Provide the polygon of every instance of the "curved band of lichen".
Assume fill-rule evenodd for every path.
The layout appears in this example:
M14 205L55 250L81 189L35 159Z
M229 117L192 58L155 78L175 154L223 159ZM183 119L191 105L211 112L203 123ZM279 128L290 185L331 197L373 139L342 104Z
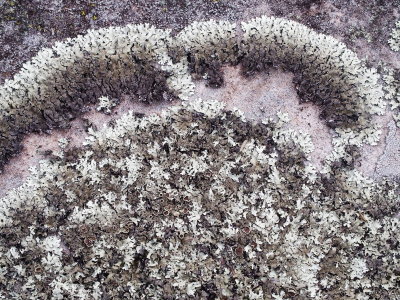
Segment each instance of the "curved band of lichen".
M174 92L179 97L185 100L193 89L189 74L187 74L184 62L172 63L171 59L167 54L167 48L170 38L169 31L158 29L147 24L141 25L131 25L90 31L82 36L56 43L52 48L46 48L42 50L30 61L24 64L20 72L16 74L13 80L7 80L0 90L0 167L11 153L19 151L21 135L27 131L44 130L52 126L64 127L68 125L69 120L79 112L84 104L92 103L105 94L118 95L117 91L125 89L151 89L154 85Z
M384 94L382 86L378 81L379 76L375 69L368 69L355 53L333 37L318 33L304 25L286 19L263 16L241 24L242 31L239 35L235 24L223 21L218 22L213 21L194 23L183 30L177 37L175 44L176 49L181 47L181 53L190 53L194 60L203 61L217 60L223 63L245 63L247 67L258 69L256 65L278 65L296 73L300 97L315 102L323 107L323 117L331 127L350 127L356 125L367 128L370 114L383 113L385 106L383 99ZM340 121L340 116L347 119Z
M194 86L189 73L187 59L207 61L216 61L220 63L244 63L246 67L253 67L255 61L265 64L270 63L283 66L296 73L300 96L305 100L310 100L322 106L322 116L332 128L365 128L370 126L369 119L371 114L383 112L384 105L382 88L378 81L379 76L374 69L368 69L357 56L342 43L331 37L317 33L311 29L296 22L274 17L261 17L242 23L242 31L237 30L235 24L224 21L195 22L184 29L175 37L171 37L169 30L161 30L147 24L141 25L132 25L89 31L86 35L56 43L54 47L42 50L11 80L7 81L0 89L0 167L13 152L17 151L22 134L27 131L43 130L50 125L65 127L85 103L97 101L98 97L126 88L139 87L142 81L148 90L163 85L184 101L193 92ZM154 84L146 85L147 80L152 80Z

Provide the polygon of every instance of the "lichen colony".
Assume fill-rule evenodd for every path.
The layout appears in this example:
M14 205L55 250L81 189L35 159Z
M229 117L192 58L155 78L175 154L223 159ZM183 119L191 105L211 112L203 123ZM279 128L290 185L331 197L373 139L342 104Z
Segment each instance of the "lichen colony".
M26 182L0 199L0 298L9 299L395 299L400 297L399 196L397 183L388 179L378 182L365 177L353 168L362 143L374 144L379 138L379 130L372 121L372 115L383 113L388 99L396 109L396 81L390 71L383 82L376 70L368 67L342 43L296 22L270 17L260 17L238 25L223 21L194 22L176 35L147 25L107 28L58 43L52 48L44 49L11 80L0 86L0 166L4 165L12 154L20 148L23 134L55 128L65 128L84 106L99 101L98 110L109 112L122 91L131 90L142 101L165 101L179 97L183 102L160 113L146 116L131 112L98 131L92 130L84 146L57 152L34 168ZM277 67L293 72L301 101L311 101L321 108L321 117L336 133L333 150L320 172L307 159L313 147L310 137L285 127L286 114L259 122L247 120L239 110L228 111L217 101L184 102L193 92L196 77L206 78L211 86L220 86L224 81L219 69L225 64L240 65L245 76Z

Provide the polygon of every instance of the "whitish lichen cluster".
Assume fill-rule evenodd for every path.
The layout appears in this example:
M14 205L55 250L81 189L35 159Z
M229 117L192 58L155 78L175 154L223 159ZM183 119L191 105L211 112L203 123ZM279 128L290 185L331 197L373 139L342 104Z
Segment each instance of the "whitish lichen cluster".
M87 34L56 43L52 48L46 48L42 50L30 61L24 64L21 70L12 80L8 80L0 88L0 167L6 159L20 148L19 142L24 132L45 130L55 127L67 127L69 122L83 109L84 105L97 102L99 97L106 96L113 98L128 92L135 94L140 101L154 101L171 98L173 94L185 100L194 88L184 62L173 63L167 52L170 36L169 31L158 29L147 24L141 24L122 27L113 27L96 30L90 30Z
M392 30L390 38L388 41L390 48L394 51L400 51L400 20L396 22L396 27Z
M67 127L69 120L77 115L85 104L96 102L102 96L114 98L128 91L136 93L139 100L150 101L169 99L174 95L185 100L195 89L189 73L206 76L211 86L221 86L224 77L218 72L223 63L240 64L247 75L273 67L282 67L295 73L295 82L302 101L312 101L321 106L321 116L330 127L354 134L363 142L376 138L369 135L377 132L370 120L371 114L384 112L383 92L376 70L367 68L354 52L332 37L317 33L304 25L288 20L271 17L261 17L242 23L240 28L226 21L211 21L191 24L176 36L171 36L169 31L157 29L149 25L133 25L90 31L85 35L58 43L54 47L40 51L30 62L26 63L13 80L7 81L0 89L0 168L9 157L20 149L20 141L24 132L46 130L55 126Z
M281 122L250 123L237 111L223 111L221 102L197 102L172 108L159 115L142 116L129 113L109 127L93 133L83 149L72 149L41 163L40 170L35 170L25 184L0 200L0 297L7 299L343 299L396 299L400 297L399 230L400 220L395 216L400 201L395 193L396 186L388 182L378 184L345 167L336 169L327 176L318 174L307 162L306 155L312 148L305 135L282 129Z
M400 299L399 204L397 185L388 181L377 183L364 177L353 168L362 143L376 144L380 132L371 122L371 115L384 113L384 97L398 108L398 77L389 71L385 76L385 93L375 69L370 69L340 42L295 22L273 17L261 17L242 23L240 27L225 21L210 21L191 24L175 36L149 25L133 25L90 31L85 35L58 43L53 48L41 50L14 78L0 87L0 167L19 149L22 136L27 132L64 127L89 104L98 103L98 109L110 113L115 99L126 93L134 93L139 101L168 100L175 96L185 101L195 89L191 78L207 78L208 84L217 87L223 84L222 64L240 64L246 77L276 66L294 72L296 87L302 101L311 101L320 106L322 119L338 133L333 142L334 147L322 172L318 173L306 159L313 148L310 137L282 127L285 117L282 113L278 122L249 123L239 111L223 111L221 103L200 101L172 108L162 114L145 117L132 112L100 131L89 130L91 136L83 148L68 150L68 141L60 140L62 151L43 161L22 186L9 192L0 202L0 298L9 299L351 299Z
M110 114L112 110L117 104L117 103L116 99L111 99L108 97L107 97L104 96L99 98L99 102L97 107L97 111L100 111L105 113L106 114Z

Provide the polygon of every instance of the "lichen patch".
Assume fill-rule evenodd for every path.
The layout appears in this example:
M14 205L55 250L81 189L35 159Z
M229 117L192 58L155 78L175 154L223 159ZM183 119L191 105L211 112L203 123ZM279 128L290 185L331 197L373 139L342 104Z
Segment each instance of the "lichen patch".
M90 299L204 298L241 298L262 299L267 298L290 299L296 296L321 299L397 298L400 279L397 260L399 255L399 230L397 186L388 181L377 183L348 168L333 168L330 174L319 174L306 160L311 145L301 134L281 128L286 116L280 113L280 121L250 122L238 111L225 111L221 102L194 102L172 108L167 111L145 117L128 113L110 126L91 132L84 148L68 149L34 169L24 185L8 193L0 202L0 231L1 297L62 299L78 297Z

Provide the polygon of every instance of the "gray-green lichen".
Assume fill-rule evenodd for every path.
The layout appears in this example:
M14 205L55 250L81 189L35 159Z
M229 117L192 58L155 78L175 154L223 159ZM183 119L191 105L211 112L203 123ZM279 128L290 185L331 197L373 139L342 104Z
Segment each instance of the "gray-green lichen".
M376 144L380 131L371 121L372 114L382 114L385 108L384 98L393 100L397 94L396 77L388 71L383 88L375 69L370 69L342 43L296 22L272 17L261 17L242 23L240 27L225 21L195 22L173 37L170 32L147 25L133 25L103 29L57 43L54 47L40 51L15 77L0 87L0 168L19 147L22 135L28 132L68 126L68 122L83 110L84 105L99 102L99 110L109 113L120 94L129 91L135 93L139 101L159 101L175 97L185 100L193 93L195 75L206 76L212 86L221 86L224 78L217 73L223 64L240 64L244 75L265 71L272 67L281 67L294 73L296 86L302 101L311 101L320 106L322 118L337 134L323 170L319 172L306 160L313 146L308 136L284 128L285 115L280 113L278 122L270 120L258 123L247 122L239 111L224 111L221 103L200 101L179 106L157 115L145 117L131 112L101 131L88 130L91 135L83 148L68 149L68 140L60 140L62 150L41 163L22 186L9 192L0 202L0 298L11 299L279 299L399 299L399 198L396 184L390 181L376 182L364 177L353 168L360 146L364 143Z
M400 20L396 22L396 27L392 30L390 38L388 41L390 48L394 51L400 51Z
M104 96L99 98L99 102L97 107L97 111L101 111L105 113L106 114L110 114L112 110L117 104L117 103L116 99L111 99L108 97L107 97Z
M378 133L371 120L371 114L382 114L385 108L382 86L379 82L379 76L375 69L367 68L357 55L336 39L316 32L300 23L273 17L261 17L242 23L239 30L234 24L224 21L195 22L172 37L169 30L157 29L147 24L92 30L85 35L57 43L54 47L41 50L12 80L7 81L0 88L0 168L10 156L21 148L20 141L24 133L68 126L70 120L80 113L85 104L95 103L101 96L116 97L128 90L137 94L138 100L149 101L170 99L173 95L185 101L193 92L195 86L189 73L207 74L212 86L221 86L224 78L217 73L222 64L241 64L244 74L250 74L279 66L295 73L295 82L302 101L312 101L321 107L321 116L331 128L338 129L338 133L350 131L357 136L365 136L364 142L373 139L369 135Z
M328 176L318 173L306 160L312 147L307 136L282 128L282 121L267 120L261 123L251 123L238 111L224 111L221 102L197 102L171 108L159 115L142 116L129 113L110 126L92 133L84 148L67 150L40 165L23 186L11 192L0 201L0 297L7 299L310 299L396 299L400 296L399 241L399 198L394 184L386 181L379 184L346 167L334 168Z

